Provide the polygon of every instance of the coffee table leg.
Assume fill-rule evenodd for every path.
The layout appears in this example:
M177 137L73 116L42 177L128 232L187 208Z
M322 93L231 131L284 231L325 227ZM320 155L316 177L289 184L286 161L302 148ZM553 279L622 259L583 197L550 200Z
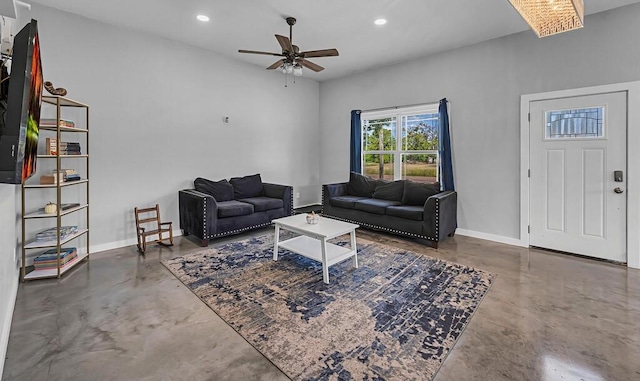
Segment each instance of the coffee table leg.
M323 276L323 280L325 284L329 284L329 276L327 260L327 250L326 239L322 237L321 241L322 261Z
M279 235L279 231L280 229L279 224L276 223L275 226L274 244L273 259L275 261L277 261L278 257L278 251Z
M357 250L356 239L355 230L352 230L350 234L350 242L351 248L354 252L354 255L352 259L354 268L358 268L360 266L358 265Z

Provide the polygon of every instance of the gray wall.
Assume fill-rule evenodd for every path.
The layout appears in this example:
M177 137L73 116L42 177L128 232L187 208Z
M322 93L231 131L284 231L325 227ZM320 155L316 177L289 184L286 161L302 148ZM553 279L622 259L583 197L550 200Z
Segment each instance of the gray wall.
M14 303L18 285L18 266L13 253L20 255L17 251L19 233L16 228L17 224L16 205L16 194L18 187L12 185L0 184L0 376L2 372L9 335L9 331Z
M33 3L31 12L21 11L20 16L21 25L30 18L38 19L45 79L69 90L68 97L91 105L91 194L91 236L92 252L135 243L133 206L160 204L164 220L171 220L178 229L177 190L192 186L193 179L199 176L217 179L261 172L264 181L293 185L300 198L294 201L298 206L319 200L319 145L307 143L319 141L319 84L303 77L284 89L282 73L273 72L196 48L105 24ZM13 250L18 249L20 196L19 187L0 184L0 356L4 353L17 286L18 272ZM55 192L48 190L30 190L27 210L33 210L56 198ZM51 225L33 219L28 226L29 234ZM51 167L52 161L39 160L37 177ZM72 198L77 189L64 189L66 197ZM223 125L222 116L229 116L231 122ZM64 166L75 167L70 160Z
M30 16L39 22L45 79L69 90L68 97L91 105L91 243L97 250L132 243L134 239L133 207L160 204L163 217L178 227L178 190L190 187L197 176L215 179L260 173L264 181L293 185L301 195L296 204L308 204L318 199L319 149L317 144L307 144L319 140L319 84L315 81L302 77L285 89L282 74L237 61L217 54L131 30L119 28L34 3ZM230 124L222 123L223 116L230 116Z
M640 4L634 5L586 18L586 29L540 40L531 31L320 84L304 78L285 90L281 75L203 50L111 26L35 4L30 16L39 21L45 79L70 90L69 97L91 104L91 203L92 245L97 249L129 244L134 240L132 207L160 203L165 219L178 223L176 190L190 186L196 175L214 179L261 172L265 181L292 184L301 194L298 205L319 201L319 184L347 180L349 163L349 111L433 101L446 97L452 102L451 117L457 187L460 191L459 218L461 228L508 237L518 238L519 211L519 96L523 94L628 81L640 80ZM18 236L16 207L19 202L14 186L0 185L0 346L3 351L18 279L13 255ZM30 199L37 206L49 200L47 196ZM223 115L231 117L231 124L222 124Z
M435 101L445 97L451 101L451 122L456 186L459 193L458 218L460 228L511 238L519 238L519 233L520 95L524 94L640 80L640 3L587 17L584 29L538 40L533 32L529 31L336 80L320 83L321 179L322 184L348 180L349 156L349 111L353 109L367 109Z

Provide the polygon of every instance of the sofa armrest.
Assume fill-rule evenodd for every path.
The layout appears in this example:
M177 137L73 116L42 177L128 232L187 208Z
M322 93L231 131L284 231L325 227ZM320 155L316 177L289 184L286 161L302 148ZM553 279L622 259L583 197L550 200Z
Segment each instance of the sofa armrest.
M344 183L324 184L322 187L322 204L323 214L325 209L330 210L330 205L329 200L334 197L348 195L347 187L348 183L346 182Z
M348 189L347 187L348 183L343 183L327 184L323 185L323 193L331 198L335 197L348 195Z
M267 183L263 183L264 193L266 197L269 197L281 199L282 198L286 216L292 215L293 209L293 187L291 186L277 184Z
M218 208L216 200L210 195L191 189L179 190L179 206L180 228L185 232L193 235L203 240L207 240L216 233Z
M424 207L424 234L429 237L433 238L437 241L441 241L448 235L454 233L457 226L457 192L453 191L444 191L428 198Z

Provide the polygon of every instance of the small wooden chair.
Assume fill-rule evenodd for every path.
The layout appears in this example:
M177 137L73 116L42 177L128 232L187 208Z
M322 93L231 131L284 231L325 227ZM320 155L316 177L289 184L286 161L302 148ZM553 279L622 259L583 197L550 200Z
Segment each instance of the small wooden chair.
M147 237L149 236L158 235L158 239L152 241L163 246L173 246L172 222L160 222L160 215L159 206L157 203L155 207L142 209L134 208L137 237L137 246L140 253L144 254L146 250ZM153 228L153 223L155 223L155 229L151 230L146 230L146 228L141 226L143 224L152 224L151 228ZM169 233L169 238L163 238L163 233ZM147 218L140 218L144 214L148 214ZM169 243L164 242L168 239Z

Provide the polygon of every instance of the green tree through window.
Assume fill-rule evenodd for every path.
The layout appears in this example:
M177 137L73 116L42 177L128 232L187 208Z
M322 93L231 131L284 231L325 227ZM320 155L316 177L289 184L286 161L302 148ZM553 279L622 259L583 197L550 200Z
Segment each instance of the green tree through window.
M363 113L362 121L363 147L363 174L370 177L390 180L407 179L424 182L433 182L437 180L438 167L438 121L437 104L423 107L415 113L410 110L392 110L387 113Z

